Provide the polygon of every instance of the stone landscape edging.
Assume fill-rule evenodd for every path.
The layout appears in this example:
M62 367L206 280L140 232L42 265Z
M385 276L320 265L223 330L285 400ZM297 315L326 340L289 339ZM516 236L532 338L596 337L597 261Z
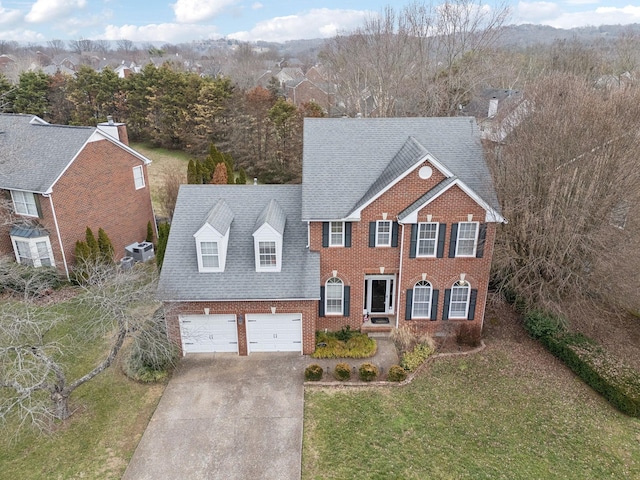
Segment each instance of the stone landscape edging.
M481 345L472 350L461 352L448 352L435 354L427 358L415 371L408 374L407 378L401 382L379 381L366 382L362 381L349 382L336 380L331 382L325 381L305 381L303 386L318 387L332 387L336 388L345 387L360 387L383 386L404 386L410 384L418 374L422 373L433 360L456 356L466 356L478 353L482 351L486 348L486 344L481 340Z

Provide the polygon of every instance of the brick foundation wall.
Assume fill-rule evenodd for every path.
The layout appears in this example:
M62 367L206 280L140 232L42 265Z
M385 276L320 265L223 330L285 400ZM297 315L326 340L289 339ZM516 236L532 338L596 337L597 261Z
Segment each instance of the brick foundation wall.
M241 324L237 323L238 335L238 347L240 355L247 355L246 314L271 314L271 307L276 307L276 313L302 313L302 354L311 354L315 349L315 339L317 308L317 301L250 301L228 302L164 302L168 334L171 341L181 348L182 344L180 334L179 315L203 315L205 308L209 308L209 314L233 314L246 320Z

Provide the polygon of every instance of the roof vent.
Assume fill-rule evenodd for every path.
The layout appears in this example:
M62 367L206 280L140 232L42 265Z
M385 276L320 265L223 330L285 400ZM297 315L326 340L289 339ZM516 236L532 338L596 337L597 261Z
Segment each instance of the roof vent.
M109 125L114 125L113 117L110 115L107 116L107 121Z
M253 185L257 185L258 184L258 180L257 177L254 177L253 181Z

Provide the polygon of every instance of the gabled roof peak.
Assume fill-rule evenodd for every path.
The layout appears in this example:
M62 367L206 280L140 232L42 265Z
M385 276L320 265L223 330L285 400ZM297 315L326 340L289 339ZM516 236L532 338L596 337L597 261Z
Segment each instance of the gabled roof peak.
M284 211L275 199L271 199L262 211L256 220L254 232L256 231L266 223L276 231L282 235L283 234L286 222L286 215Z
M213 228L221 235L225 235L229 228L234 216L233 212L224 199L219 199L210 210L207 215L204 222Z

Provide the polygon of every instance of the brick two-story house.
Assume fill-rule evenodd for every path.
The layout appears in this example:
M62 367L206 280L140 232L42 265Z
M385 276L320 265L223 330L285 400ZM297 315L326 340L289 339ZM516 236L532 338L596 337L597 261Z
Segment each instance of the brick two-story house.
M303 185L261 186L183 186L179 194L161 276L159 294L165 303L170 336L186 353L224 351L245 354L258 351L298 351L305 354L313 352L315 331L322 329L336 330L346 326L371 330L405 326L434 334L447 334L463 323L482 327L496 224L504 222L483 154L476 122L471 118L384 118L376 119L306 119L304 127Z
M14 256L18 262L36 266L54 266L67 277L73 267L76 240L85 240L86 227L90 227L96 234L101 227L110 238L117 256L125 256L124 246L145 240L148 222L155 226L148 181L147 168L150 160L129 147L125 125L110 121L95 127L74 127L49 124L35 115L0 114L0 194L4 198L0 234L0 254Z

